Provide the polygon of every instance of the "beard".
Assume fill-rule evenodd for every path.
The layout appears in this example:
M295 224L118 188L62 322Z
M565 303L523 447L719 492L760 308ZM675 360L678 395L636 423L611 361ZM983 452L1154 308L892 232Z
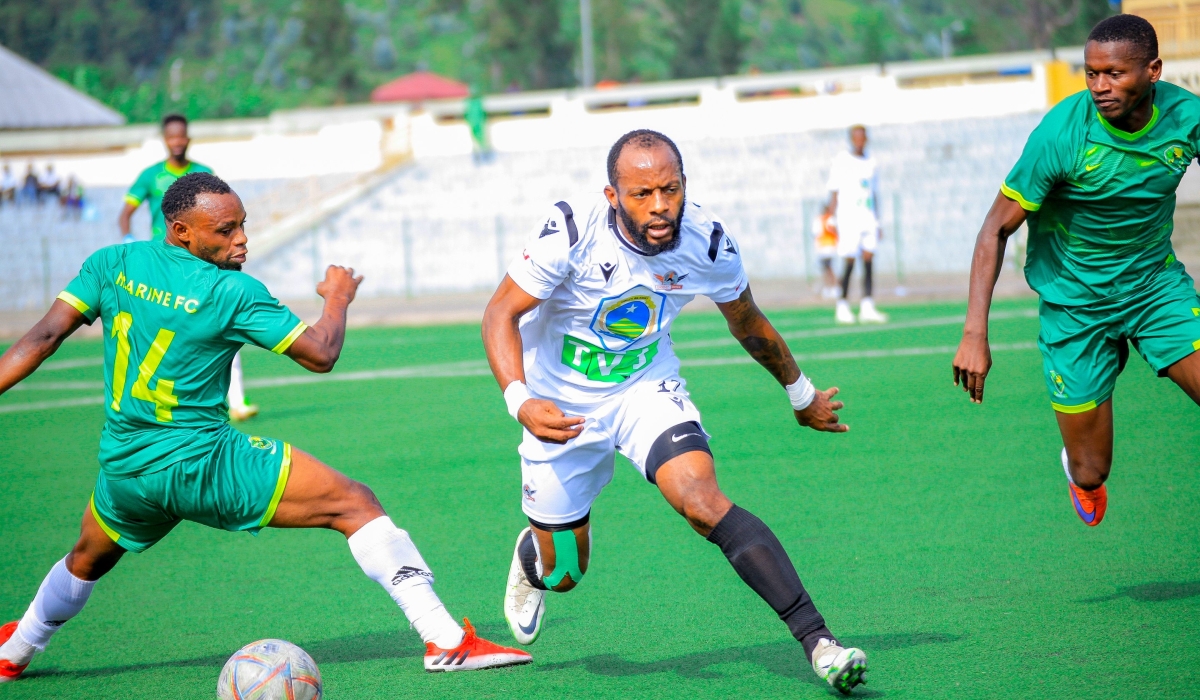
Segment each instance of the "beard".
M241 271L242 267L242 263L236 263L228 261L218 261L206 251L200 250L194 253L197 257L215 266L219 269L229 271Z
M222 263L214 263L219 269L229 271L241 271L243 265L239 263L225 262Z
M678 248L681 243L680 233L682 220L686 205L686 198L682 203L678 216L673 220L659 216L655 216L640 226L635 222L630 214L618 203L617 212L620 217L625 229L633 240L636 246L644 253L651 256L673 251ZM651 224L667 222L672 227L672 237L667 242L659 244L651 243L648 236L648 231Z

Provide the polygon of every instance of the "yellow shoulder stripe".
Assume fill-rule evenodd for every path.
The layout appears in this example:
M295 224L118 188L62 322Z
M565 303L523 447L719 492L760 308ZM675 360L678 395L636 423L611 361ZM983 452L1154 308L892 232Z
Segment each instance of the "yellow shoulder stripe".
M130 204L128 205L136 207L141 204L142 200L138 198L131 194L126 194L124 198L125 203Z
M280 354L284 353L304 331L308 326L302 320L296 327L271 350L273 353Z
M69 292L64 290L56 298L63 301L71 306L81 313L86 314L90 309L89 305L88 305Z
M1002 183L1001 188L1001 192L1007 197L1017 202L1024 209L1028 211L1037 211L1042 204L1030 202L1023 195L1007 185L1006 183Z

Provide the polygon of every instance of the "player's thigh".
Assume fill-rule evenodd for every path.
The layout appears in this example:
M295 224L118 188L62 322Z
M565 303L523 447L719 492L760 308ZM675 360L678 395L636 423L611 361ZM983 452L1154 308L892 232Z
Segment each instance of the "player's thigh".
M1111 308L1067 307L1042 302L1039 309L1041 330L1037 341L1043 360L1043 375L1053 409L1061 414L1086 413L1110 398L1128 354L1119 310Z
M613 479L615 448L613 439L604 420L589 419L578 436L562 445L540 442L526 430L519 451L521 458L521 493L522 510L530 520L548 526L559 526L579 521L587 517L595 500L603 489Z
M89 501L82 518L79 538L67 558L66 564L69 571L78 578L90 581L97 580L113 568L127 550L116 542L100 525L93 512L93 504Z
M1136 349L1160 377L1171 376L1195 400L1200 401L1200 378L1194 356L1200 348L1200 296L1196 293L1192 278L1180 269L1172 269L1162 273L1159 283L1127 304L1125 309L1127 333Z
M277 504L266 523L271 527L284 528L301 528L318 527L335 529L349 535L364 525L385 513L374 493L365 485L350 478L303 451L292 448L290 452L291 467Z

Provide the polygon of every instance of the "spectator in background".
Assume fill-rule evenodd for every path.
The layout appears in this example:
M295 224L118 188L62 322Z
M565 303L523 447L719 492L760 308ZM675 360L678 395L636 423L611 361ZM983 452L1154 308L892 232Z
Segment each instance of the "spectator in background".
M6 201L11 203L15 202L18 182L12 172L10 165L6 163L3 167L2 173L0 173L0 207Z
M28 204L36 203L39 195L39 180L35 173L33 163L29 162L27 172L20 191L20 200Z
M61 195L61 179L55 171L52 163L46 165L46 170L41 177L38 178L38 187L39 195L58 199Z
M60 203L63 208L63 212L64 218L70 217L75 219L79 219L83 208L83 189L80 183L76 179L74 175L70 175L68 179L65 188L60 196Z
M491 151L487 131L487 116L481 97L476 89L472 89L471 96L466 100L464 118L470 129L473 142L473 158L477 164L489 161L491 157Z
M841 282L841 297L838 301L835 319L837 323L855 323L855 318L848 301L849 286L856 259L860 254L863 262L863 295L857 321L864 323L885 323L888 317L876 310L873 299L873 255L882 236L877 210L878 168L875 159L866 153L867 135L865 126L855 124L849 131L851 149L838 154L833 161L828 183L831 199L825 212L836 216L838 236L837 254L844 259L844 270Z

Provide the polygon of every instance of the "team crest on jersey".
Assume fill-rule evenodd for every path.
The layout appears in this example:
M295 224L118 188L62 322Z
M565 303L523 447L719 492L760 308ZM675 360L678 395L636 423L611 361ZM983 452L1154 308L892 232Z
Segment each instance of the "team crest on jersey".
M273 440L268 439L257 436L246 436L249 442L253 448L264 450L274 450L275 444Z
M1060 374L1052 370L1051 370L1049 374L1055 389L1054 395L1058 398L1067 398L1067 393L1064 379Z
M682 282L690 273L679 275L673 271L669 271L664 275L653 275L657 279L659 283L655 288L661 291L670 291L682 289Z
M600 340L605 350L614 351L623 350L642 338L659 331L665 300L664 295L651 291L644 286L639 285L615 297L608 297L601 300L592 320L591 328Z
M1191 157L1183 144L1173 144L1166 147L1162 154L1163 159L1167 166L1174 171L1179 172L1183 172L1187 167L1191 159Z

